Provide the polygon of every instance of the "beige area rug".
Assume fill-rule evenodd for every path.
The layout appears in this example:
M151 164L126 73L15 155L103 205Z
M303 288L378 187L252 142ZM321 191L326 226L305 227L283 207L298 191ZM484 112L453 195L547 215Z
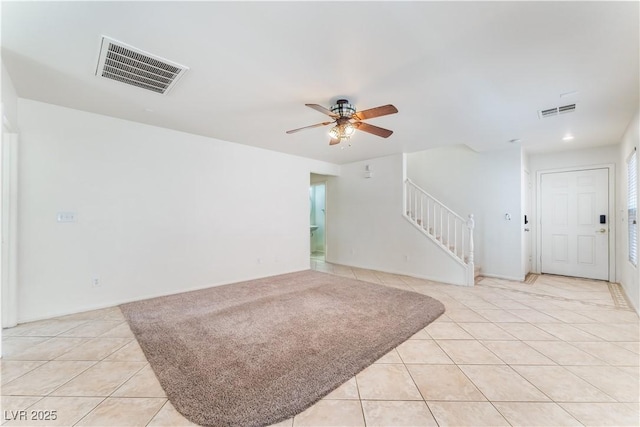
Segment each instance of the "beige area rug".
M161 384L175 408L192 422L207 426L261 426L287 419L304 410L444 313L443 303L424 295L309 270L121 305L122 310Z

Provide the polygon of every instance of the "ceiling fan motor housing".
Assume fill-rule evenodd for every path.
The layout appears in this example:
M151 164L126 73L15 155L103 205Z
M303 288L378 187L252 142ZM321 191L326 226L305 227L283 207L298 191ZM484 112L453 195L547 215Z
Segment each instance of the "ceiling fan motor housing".
M344 99L339 99L337 103L330 108L331 112L338 115L341 118L345 118L349 119L355 114L356 110L354 106L350 104L348 100Z

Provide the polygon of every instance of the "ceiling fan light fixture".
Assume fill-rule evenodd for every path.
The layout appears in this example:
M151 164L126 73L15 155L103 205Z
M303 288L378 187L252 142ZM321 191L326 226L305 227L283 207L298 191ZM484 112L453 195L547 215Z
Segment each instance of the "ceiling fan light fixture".
M338 139L342 141L348 140L355 132L355 127L350 123L342 123L333 127L329 132L329 134L332 139Z
M393 134L393 131L363 122L365 120L397 113L398 111L396 107L390 104L385 105L360 111L356 111L355 107L345 99L340 99L329 109L317 104L306 104L304 105L331 117L332 121L325 122L286 131L287 134L295 133L306 129L319 127L334 124L328 133L331 138L329 144L333 146L342 142L348 142L350 137L354 135L356 130L372 134L383 138L387 138Z
M330 137L333 139L340 139L341 135L340 134L339 126L334 126L329 132Z
M350 123L347 123L343 125L343 130L342 134L345 136L349 137L352 136L355 131L355 127Z
M331 112L337 115L341 118L350 118L354 115L356 111L355 106L351 104L345 99L339 99L337 103L330 108Z

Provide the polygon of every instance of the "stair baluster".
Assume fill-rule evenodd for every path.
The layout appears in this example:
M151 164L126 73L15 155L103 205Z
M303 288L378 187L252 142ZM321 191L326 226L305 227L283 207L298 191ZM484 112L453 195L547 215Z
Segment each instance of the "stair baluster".
M468 215L467 220L454 212L414 183L410 179L406 179L404 193L406 198L404 204L406 209L403 213L406 219L467 269L467 285L473 285L475 280L474 259L474 248L473 233L475 225L473 214Z

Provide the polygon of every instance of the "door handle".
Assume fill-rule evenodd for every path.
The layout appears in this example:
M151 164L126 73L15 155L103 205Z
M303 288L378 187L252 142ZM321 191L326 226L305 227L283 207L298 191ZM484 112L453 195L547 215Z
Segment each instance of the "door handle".
M600 228L602 229L596 230L596 233L606 233L607 230L604 228Z

